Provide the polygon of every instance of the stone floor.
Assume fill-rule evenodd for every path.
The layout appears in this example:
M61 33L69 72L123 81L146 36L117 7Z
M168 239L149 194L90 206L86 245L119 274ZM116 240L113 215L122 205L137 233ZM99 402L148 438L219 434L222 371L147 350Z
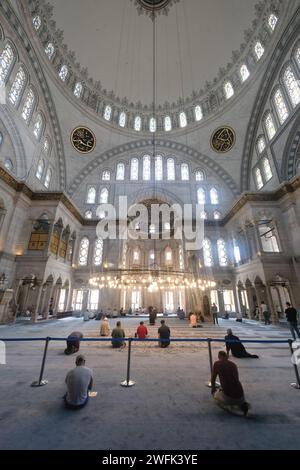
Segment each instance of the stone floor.
M65 389L64 381L67 371L73 367L75 357L63 355L64 343L50 342L44 377L50 381L44 388L30 388L31 381L38 379L44 342L7 343L7 365L0 365L0 449L70 449L173 450L236 449L300 449L300 391L289 386L295 379L288 346L284 345L247 345L247 349L260 355L260 360L236 359L248 401L252 403L252 413L247 419L227 413L216 407L205 384L210 375L207 348L204 343L172 343L168 349L162 350L153 343L133 343L131 377L137 384L131 388L122 388L119 383L126 378L127 348L121 351L112 349L109 343L83 342L80 351L86 355L87 363L94 371L95 383L94 389L99 392L83 410L74 412L63 409L62 399ZM170 318L168 322L174 338L223 338L227 327L231 327L237 335L244 339L287 339L290 331L281 326L265 326L252 321L241 324L231 321L220 321L220 326L205 325L198 329L190 329L185 321ZM45 337L65 337L74 330L81 330L86 337L98 337L99 322L92 320L84 323L81 319L63 319L40 323L36 325L26 323L0 327L0 338ZM127 318L122 321L127 335L132 335L139 322L139 318ZM215 344L213 348L214 359L223 345ZM158 329L150 326L150 335L155 338ZM116 321L110 320L111 326Z

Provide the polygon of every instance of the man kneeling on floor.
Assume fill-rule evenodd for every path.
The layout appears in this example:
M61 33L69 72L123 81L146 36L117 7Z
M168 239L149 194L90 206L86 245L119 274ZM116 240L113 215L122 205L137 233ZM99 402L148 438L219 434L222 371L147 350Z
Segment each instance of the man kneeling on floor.
M78 409L83 408L87 404L89 397L89 390L91 390L93 385L93 377L92 370L86 367L85 366L85 358L82 354L76 357L76 368L69 371L66 377L65 382L67 386L67 392L64 398L66 407L70 409Z
M238 406L246 417L248 413L249 405L245 400L243 388L239 380L239 375L237 366L232 362L228 360L227 353L224 351L220 351L218 355L219 360L215 362L212 373L211 382L211 391L214 398L219 406L223 407ZM219 377L221 385L221 389L217 391L216 384L216 379L218 375Z
M83 337L83 335L81 332L75 331L68 336L67 341L67 347L64 352L66 355L70 355L75 353L79 351L80 347L80 341Z
M225 336L226 348L228 356L229 356L230 350L231 350L233 356L237 358L249 358L258 359L259 357L258 355L254 355L247 352L244 346L238 337L234 335L231 329L227 329L227 335Z

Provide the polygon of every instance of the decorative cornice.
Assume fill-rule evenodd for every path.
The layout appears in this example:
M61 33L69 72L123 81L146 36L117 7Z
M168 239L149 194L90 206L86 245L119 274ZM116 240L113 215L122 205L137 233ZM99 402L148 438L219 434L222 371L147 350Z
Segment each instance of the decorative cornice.
M127 114L127 121L124 129L134 132L133 125L134 117L138 114L143 118L142 131L149 132L149 120L153 115L153 103L145 106L141 102L133 103L126 97L121 98L115 95L114 91L103 89L100 81L95 81L89 77L88 69L82 67L76 58L75 52L69 50L64 41L63 31L57 29L56 23L53 19L53 6L45 0L18 0L25 16L29 18L32 34L37 35L42 43L43 50L50 41L55 45L56 51L52 62L57 76L58 69L64 62L68 67L69 75L66 81L58 84L68 90L78 106L91 108L106 125L114 125L120 130L118 123L118 116L124 110ZM217 76L214 80L206 82L204 89L192 92L191 96L183 99L181 96L176 103L166 102L157 106L155 112L157 120L157 133L164 132L163 120L167 113L171 118L173 131L187 132L185 128L181 129L179 125L178 115L179 111L186 111L188 124L197 126L203 123L205 119L219 112L221 108L230 102L225 98L223 87L225 80L230 79L237 93L245 84L241 82L237 66L245 62L252 74L264 60L256 61L254 57L253 49L255 41L259 37L267 50L267 46L273 43L276 31L272 35L266 23L269 13L274 12L279 15L280 22L284 22L285 18L284 12L290 10L292 0L288 3L284 0L265 0L258 3L255 7L255 18L252 23L252 27L246 30L244 34L244 41L239 50L232 53L232 61L225 66L220 68ZM79 81L84 85L84 91L81 99L75 98L73 92L75 83ZM199 122L195 121L194 108L195 104L201 104L204 118ZM113 109L111 122L105 121L103 117L103 110L108 103ZM38 31L33 30L32 18L37 15L41 16L42 24ZM45 64L52 66L45 56Z
M20 41L25 51L33 69L35 72L35 77L38 82L43 94L44 99L48 109L48 115L52 126L55 146L59 162L60 186L63 190L66 185L66 171L64 150L62 137L56 111L55 105L52 99L50 90L47 84L47 81L37 55L26 32L25 31L23 25L15 13L8 0L0 0L0 11L4 18L6 19Z

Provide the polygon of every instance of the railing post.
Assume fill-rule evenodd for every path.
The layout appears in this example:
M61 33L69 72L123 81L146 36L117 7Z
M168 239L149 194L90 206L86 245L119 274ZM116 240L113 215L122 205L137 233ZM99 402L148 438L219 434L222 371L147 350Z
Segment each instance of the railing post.
M131 380L130 381L130 376L131 358L131 354L132 338L129 338L128 341L128 349L127 368L127 377L125 381L122 381L120 385L123 387L131 387L135 385L135 382Z
M48 384L48 380L43 379L44 370L48 347L49 343L51 339L52 338L48 337L46 339L44 350L43 358L40 372L40 376L38 381L34 381L31 385L33 387L40 387L45 385Z
M291 386L299 390L300 388L300 378L298 369L297 364L293 359L294 354L294 350L292 346L294 342L293 340L289 339L288 341L292 359L292 362L293 364L296 377L296 383L291 383ZM300 352L299 354L299 361L300 359Z
M212 339L210 338L207 339L208 347L209 359L210 369L210 373L212 376L213 367L212 347L212 345L211 347ZM206 384L210 389L211 387L211 378ZM220 383L216 381L215 384L218 389L220 387Z

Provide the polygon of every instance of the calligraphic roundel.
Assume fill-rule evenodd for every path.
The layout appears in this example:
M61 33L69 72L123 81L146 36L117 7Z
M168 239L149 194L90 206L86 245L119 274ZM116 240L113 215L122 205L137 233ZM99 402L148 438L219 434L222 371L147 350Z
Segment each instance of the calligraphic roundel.
M89 128L85 127L78 127L73 130L73 131L71 135L71 142L73 146L79 153L86 154L91 152L95 149L96 145L96 139L94 134Z
M234 130L230 127L226 126L223 126L219 128L213 133L211 140L211 145L213 149L214 150L219 153L225 153L231 150L235 144L236 140L236 135Z

